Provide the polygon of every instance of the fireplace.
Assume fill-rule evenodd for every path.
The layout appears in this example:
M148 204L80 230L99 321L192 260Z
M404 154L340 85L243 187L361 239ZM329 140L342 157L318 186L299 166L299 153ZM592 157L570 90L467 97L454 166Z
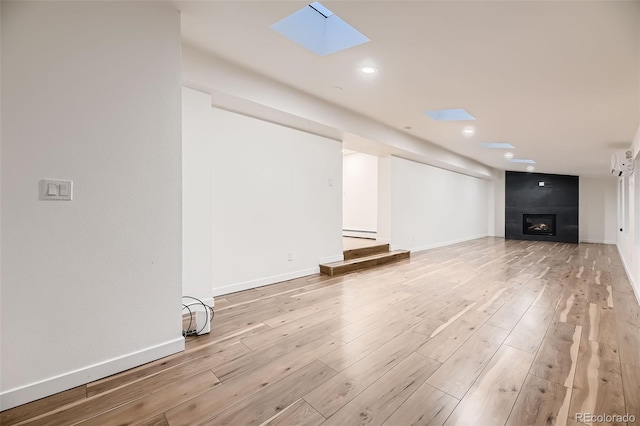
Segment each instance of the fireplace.
M523 214L523 234L534 235L556 236L556 214Z

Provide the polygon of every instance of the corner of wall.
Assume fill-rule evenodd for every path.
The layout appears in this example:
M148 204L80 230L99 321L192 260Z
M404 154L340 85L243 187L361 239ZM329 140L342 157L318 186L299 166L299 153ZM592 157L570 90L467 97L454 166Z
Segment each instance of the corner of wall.
M505 236L505 171L501 170L496 170L496 179L492 181L494 194L494 224L493 228L494 232L489 236L504 238Z
M180 15L176 8L166 3L142 2L1 2L2 63L0 67L2 136L1 197L1 234L2 326L0 411L184 350L180 313L181 251L180 100L181 72ZM73 201L39 201L36 189L40 179L50 177L74 180ZM144 307L144 316L131 306L137 302ZM131 327L144 331L131 337ZM28 300L29 314L25 314L24 300Z

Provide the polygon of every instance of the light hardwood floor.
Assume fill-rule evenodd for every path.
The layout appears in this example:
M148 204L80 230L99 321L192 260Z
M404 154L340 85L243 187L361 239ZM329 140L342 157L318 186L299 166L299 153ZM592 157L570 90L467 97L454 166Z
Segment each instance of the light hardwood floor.
M576 413L634 415L640 425L640 311L614 246L531 242L486 238L413 254L407 261L338 277L312 276L216 298L216 314L210 335L189 338L185 352L1 413L0 424L97 425L322 425L520 425L539 424L578 425Z

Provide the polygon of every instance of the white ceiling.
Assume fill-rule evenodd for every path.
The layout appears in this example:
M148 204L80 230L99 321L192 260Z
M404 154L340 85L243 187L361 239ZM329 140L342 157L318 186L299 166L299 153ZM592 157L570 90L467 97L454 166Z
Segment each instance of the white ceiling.
M290 1L226 1L205 2L176 2L182 13L182 32L184 41L310 94L355 111L403 131L405 126L413 127L408 133L499 169L524 170L526 166L508 163L503 157L504 151L479 148L479 142L507 142L515 145L515 157L535 159L538 172L591 176L608 174L611 151L629 146L639 125L640 79L640 10L638 2L593 1L494 1L321 1L325 6L371 39L368 43L323 57L318 56L269 29L270 25L305 6L308 2ZM476 122L436 122L422 113L428 109L464 108L476 118ZM366 76L357 69L364 64L372 64L380 70L375 76ZM473 124L477 131L471 139L461 135L461 128Z

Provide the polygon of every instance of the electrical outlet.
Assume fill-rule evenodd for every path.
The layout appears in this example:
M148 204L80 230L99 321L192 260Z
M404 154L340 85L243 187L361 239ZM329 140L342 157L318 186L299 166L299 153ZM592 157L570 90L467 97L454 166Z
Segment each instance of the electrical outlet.
M288 261L293 261L293 255L292 253L288 253Z

